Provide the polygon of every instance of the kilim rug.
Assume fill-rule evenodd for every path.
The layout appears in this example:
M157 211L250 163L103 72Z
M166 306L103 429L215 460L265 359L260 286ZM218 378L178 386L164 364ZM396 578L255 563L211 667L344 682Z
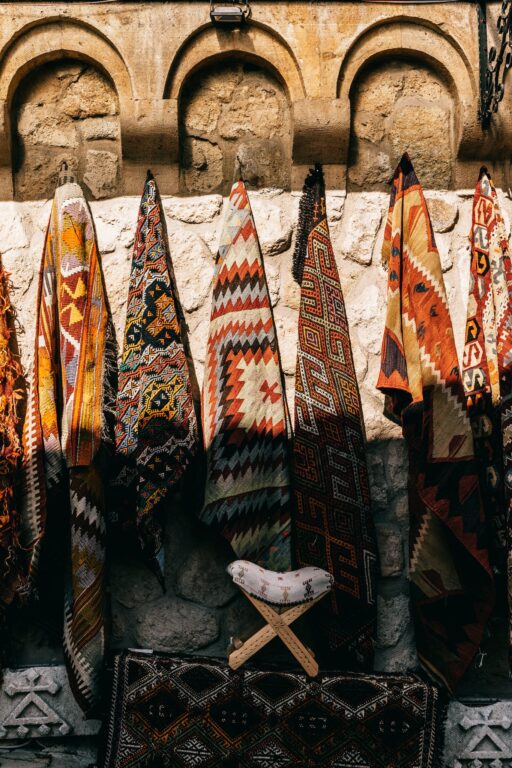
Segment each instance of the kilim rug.
M298 566L316 566L330 572L334 578L334 588L315 610L322 629L320 636L328 640L338 666L349 667L356 663L372 668L376 614L376 573L377 551L371 505L365 447L365 435L361 401L353 362L350 337L342 290L330 238L326 214L325 190L322 170L318 166L306 179L300 210L294 262L294 275L301 288L298 335L298 352L296 369L293 484L296 504L294 528Z
M171 274L169 250L161 202L154 177L148 174L140 206L133 254L123 352L119 373L119 389L117 402L116 449L124 464L115 484L123 489L122 498L129 517L136 520L140 544L146 560L162 582L164 577L164 554L160 510L169 490L179 481L198 448L198 430L187 360L183 344L174 283Z
M12 604L19 586L22 565L20 559L19 533L20 523L19 510L15 503L14 492L22 451L20 428L20 403L23 399L22 370L18 356L13 348L13 331L14 313L10 302L8 286L8 276L0 265L0 660L1 662L6 643L3 633L6 608Z
M512 482L512 270L508 240L495 188L486 170L482 169L473 200L472 226L470 236L471 252L470 282L463 366L463 381L473 428L476 455L479 463L483 496L487 508L492 561L498 584L505 588L507 570L510 574L508 590L511 615L512 611L512 557L510 553L510 534L507 530L510 513ZM512 646L512 627L510 637Z
M180 659L128 651L116 658L113 696L108 728L105 768L373 768L437 768L442 739L443 712L438 690L415 676L367 675L360 673L322 673L314 681L299 673L256 670L246 667L235 674L224 662L202 659Z
M382 254L388 262L388 303L378 387L387 395L387 414L402 425L409 452L410 576L418 655L424 668L452 691L469 666L479 646L494 600L493 578L489 562L487 528L481 500L470 423L465 407L465 401L439 257L423 192L409 158L405 154L395 172Z
M291 565L290 524L290 497L287 440L287 418L276 335L262 257L246 188L240 180L232 186L220 242L213 285L213 296L203 384L203 430L207 460L207 478L202 519L227 538L238 557L256 562L272 570L288 571Z
M71 685L81 707L89 714L97 703L105 642L105 524L101 456L113 443L113 423L115 400L115 343L91 215L81 188L76 183L66 183L56 189L43 252L37 305L36 348L24 430L23 522L22 541L30 556L27 592L44 592L45 578L40 569L47 548L54 546L53 537L58 534L68 552L60 553L66 566L61 578L65 585L64 628L64 649Z

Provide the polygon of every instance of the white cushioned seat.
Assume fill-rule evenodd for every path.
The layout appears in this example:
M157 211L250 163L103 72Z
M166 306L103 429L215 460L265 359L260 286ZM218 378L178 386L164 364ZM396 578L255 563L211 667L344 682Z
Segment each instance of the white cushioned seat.
M251 595L261 600L274 605L291 605L309 602L327 593L332 588L333 580L331 574L317 567L305 567L294 571L282 573L267 570L254 563L244 560L236 560L229 565L227 569L235 584Z

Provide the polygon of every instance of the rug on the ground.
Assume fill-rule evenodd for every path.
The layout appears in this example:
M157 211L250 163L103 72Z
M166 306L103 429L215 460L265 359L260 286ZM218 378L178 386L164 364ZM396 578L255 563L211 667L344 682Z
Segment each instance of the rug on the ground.
M108 727L104 768L287 768L295 766L333 768L436 768L441 747L443 708L438 690L414 675L384 675L356 673L321 673L314 681L302 673L257 670L248 666L234 673L224 661L184 658L130 651L116 656L113 695Z

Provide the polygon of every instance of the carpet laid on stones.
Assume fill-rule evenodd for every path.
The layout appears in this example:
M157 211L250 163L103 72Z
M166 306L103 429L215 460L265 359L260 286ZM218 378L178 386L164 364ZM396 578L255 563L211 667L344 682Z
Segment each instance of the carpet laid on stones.
M129 650L116 657L112 701L107 732L105 768L230 768L286 768L290 766L339 768L436 768L441 747L443 706L437 689L414 675L377 675L325 672L313 680L300 673L257 670L249 666L235 673L223 662L210 659L179 658Z

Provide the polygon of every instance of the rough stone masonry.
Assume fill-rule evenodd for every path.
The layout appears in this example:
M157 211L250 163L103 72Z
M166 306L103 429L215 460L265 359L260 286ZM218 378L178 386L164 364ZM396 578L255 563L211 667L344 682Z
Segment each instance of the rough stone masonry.
M373 502L381 558L377 670L403 671L417 668L407 586L407 458L399 429L384 418L382 397L375 390L384 320L386 277L380 255L392 170L402 152L408 149L425 188L444 271L459 352L462 348L468 288L471 200L481 158L487 159L505 193L499 192L508 226L512 213L509 185L508 91L492 132L485 137L477 127L477 37L472 2L447 6L332 3L303 4L260 1L253 10L255 24L246 31L230 33L206 28L208 3L112 3L108 7L69 2L46 6L7 3L0 6L0 107L0 242L3 263L12 274L14 303L18 312L18 340L25 369L30 369L33 351L37 279L44 234L60 163L65 160L83 183L91 203L117 335L122 340L131 256L139 199L148 163L163 189L170 247L197 379L201 386L210 307L210 287L223 213L237 155L248 182L274 308L290 409L293 398L299 292L290 272L300 188L308 163L321 158L326 164L329 221L347 308L366 424ZM112 568L113 647L142 646L174 652L224 655L230 639L258 620L251 606L237 595L225 571L231 551L195 521L186 488L168 503L166 592L164 596L152 574L132 559L117 555ZM486 657L470 672L460 692L477 706L451 705L446 758L448 766L507 768L512 764L512 709L504 626L493 626ZM10 751L0 749L0 768L82 768L94 761L96 739L68 737ZM60 641L49 634L43 617L19 615L15 627L13 664L61 664ZM499 3L489 3L490 18L494 21Z

